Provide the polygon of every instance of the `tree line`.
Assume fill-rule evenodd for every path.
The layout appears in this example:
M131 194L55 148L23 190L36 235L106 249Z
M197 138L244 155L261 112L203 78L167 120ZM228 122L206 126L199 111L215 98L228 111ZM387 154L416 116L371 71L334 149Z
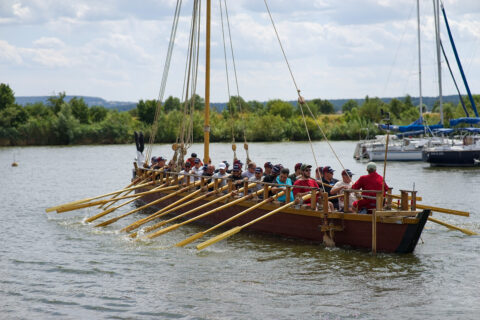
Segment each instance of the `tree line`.
M236 141L242 141L245 134L248 141L303 141L308 139L305 127L306 125L313 140L321 140L323 137L317 126L317 121L329 139L336 140L355 140L380 133L375 123L382 123L381 109L390 113L392 122L399 125L411 123L419 117L418 108L412 104L411 97L407 95L404 99L393 99L388 104L377 98L366 97L362 104L350 99L343 105L341 114L335 114L334 107L328 100L314 99L307 102L310 110L296 106L288 102L276 99L264 103L257 101L245 101L240 97L232 97L222 111L212 110L210 114L211 131L210 136L212 142L231 142L233 134ZM19 145L63 145L86 144L120 144L133 142L133 131L143 131L147 139L152 133L152 126L157 106L157 100L140 100L134 109L123 112L98 106L88 106L82 98L73 98L67 102L64 93L49 97L47 103L39 102L22 106L16 104L13 90L3 82L0 86L0 146ZM160 143L170 143L175 141L179 132L180 124L185 115L185 103L178 98L169 96L161 106L155 142ZM188 101L188 106L193 105L193 137L196 142L203 141L203 117L204 99L196 94L192 101ZM444 106L444 121L463 115L463 109L450 103ZM423 116L429 124L438 123L439 113L429 113ZM471 109L470 103L465 99L466 106ZM476 101L480 101L480 96L475 96ZM302 109L305 116L305 122L302 114Z

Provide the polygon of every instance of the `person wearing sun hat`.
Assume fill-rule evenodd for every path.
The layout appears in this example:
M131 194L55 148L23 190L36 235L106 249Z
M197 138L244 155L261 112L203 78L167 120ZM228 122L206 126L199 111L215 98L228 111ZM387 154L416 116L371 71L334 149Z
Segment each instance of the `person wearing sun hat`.
M352 178L353 174L349 169L346 169L341 172L342 180L338 181L332 188L330 192L331 194L335 195L344 193L343 190L347 189L351 189L353 184ZM345 198L342 197L338 198L339 211L343 211L344 209L344 199ZM349 204L349 208L347 209L351 209L353 203L356 199L353 193L350 193Z
M362 176L352 185L352 189L361 190L377 190L382 191L382 184L384 189L384 196L389 187L384 181L383 177L376 172L376 164L373 162L369 162L366 167L368 174ZM363 198L354 202L352 205L353 210L356 212L366 211L365 213L372 209L376 208L376 192L362 192L362 196L367 196L370 198Z

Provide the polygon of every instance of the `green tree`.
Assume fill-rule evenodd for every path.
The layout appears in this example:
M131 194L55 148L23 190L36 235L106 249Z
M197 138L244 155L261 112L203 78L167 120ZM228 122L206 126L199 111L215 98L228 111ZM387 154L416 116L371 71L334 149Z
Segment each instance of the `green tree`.
M204 99L197 94L196 93L193 97L186 101L189 103L189 106L193 98L194 107L194 110L203 111L205 106L205 102Z
M24 107L30 117L41 118L49 118L53 117L53 113L52 109L46 106L41 102L37 102L33 104L29 104Z
M413 108L414 108L414 105L413 105L411 96L407 94L404 99L403 103L404 103L406 109Z
M108 109L102 106L93 106L89 108L89 118L90 122L99 122L103 121L106 117L108 113Z
M1 83L0 86L0 111L15 103L14 91L10 88L8 84Z
M350 99L344 105L343 103L342 109L342 113L345 113L352 110L354 108L358 108L358 104L356 100Z
M16 128L23 124L27 122L28 118L28 114L24 108L16 104L12 104L0 111L0 126L6 128L12 127Z
M314 103L317 107L317 112L318 112L322 114L331 114L335 113L335 110L333 105L330 101L326 100L319 99L315 99L310 102ZM314 114L316 114L315 111Z
M267 101L266 108L270 114L274 115L278 115L285 119L288 118L292 117L294 113L294 109L293 105L287 102L278 99Z
M468 96L463 96L464 103L468 112L471 117L475 117L475 113L474 113L472 105ZM459 102L455 110L455 116L458 117L466 117L466 115L460 102ZM473 99L475 103L477 110L478 111L480 107L480 95L473 95Z
M239 112L249 112L250 108L249 104L246 103L242 97L238 96L231 96L229 102L228 102L226 107L228 111L234 114L238 113Z
M171 96L169 96L166 100L163 106L165 112L168 113L175 110L180 110L181 108L181 104L179 99L175 97Z
M391 100L389 104L389 109L392 115L394 115L397 119L400 118L400 114L404 111L405 107L403 103L399 100L395 98Z
M65 99L66 95L65 92L61 92L57 95L59 96L52 96L47 99L48 101L48 106L53 109L54 114L58 114L59 113L61 109L63 104L65 103Z
M75 136L75 131L78 125L78 121L72 114L71 107L65 103L61 105L56 124L55 129L56 139L57 137L56 143L66 145L70 144L74 140Z
M139 120L143 122L148 124L152 124L154 120L156 108L157 106L157 101L155 100L141 100L137 103L137 107Z
M382 118L380 110L382 109L386 109L386 107L385 103L378 98L368 98L368 95L366 99L365 98L365 103L360 107L359 112L360 117L362 117L374 122L379 122Z
M253 100L248 102L249 108L250 111L253 112L258 115L262 115L265 114L265 105L255 100Z
M440 104L439 100L436 100L434 103L433 107L431 112L440 112ZM443 110L448 104L454 111L455 107L454 104L450 102L444 102L443 105Z
M83 98L79 98L75 97L71 99L69 103L71 107L72 113L73 116L77 119L78 119L81 124L88 124L89 122L89 109Z

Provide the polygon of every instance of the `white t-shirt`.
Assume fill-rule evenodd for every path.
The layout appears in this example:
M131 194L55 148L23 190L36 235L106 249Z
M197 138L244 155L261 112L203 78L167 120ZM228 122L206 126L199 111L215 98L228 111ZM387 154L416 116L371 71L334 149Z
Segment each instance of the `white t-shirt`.
M218 172L213 175L213 178L225 178L229 175L225 172L223 175L219 172ZM226 185L227 184L227 180L225 179L221 179L220 181L219 179L218 187L220 188Z
M332 189L346 186L347 189L351 189L351 188L353 185L353 181L349 182L351 183L346 183L342 180L339 180L332 188ZM353 203L356 199L354 193L350 193L349 205L351 209L351 207ZM344 208L344 199L345 198L341 197L339 199L338 197L340 211L341 210ZM343 189L337 194L344 194Z
M193 181L193 177L189 176L185 176L182 180L182 184L186 184L187 182L192 183ZM190 172L183 170L179 172L181 173L179 174L187 174Z
M203 173L203 171L202 167L198 168L194 167L192 168L190 173L195 175L194 180L195 181L199 181Z
M247 171L242 172L241 176L244 177L248 177L246 178L250 179L255 176L255 173L252 173L247 170Z
M263 184L258 183L252 188L252 192L255 192L260 190L263 189ZM263 177L262 177L259 179L256 178L255 175L253 177L249 178L249 182L259 182L263 181Z

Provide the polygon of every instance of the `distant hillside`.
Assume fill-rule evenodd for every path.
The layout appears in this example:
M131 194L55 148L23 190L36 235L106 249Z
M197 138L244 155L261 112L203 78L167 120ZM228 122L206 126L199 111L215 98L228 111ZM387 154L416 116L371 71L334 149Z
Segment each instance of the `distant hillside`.
M127 111L136 108L137 103L135 102L112 101L108 101L102 98L97 97L81 96L71 96L67 95L64 100L68 102L75 97L82 98L88 106L102 106L109 109L115 109L119 111ZM16 103L24 106L28 104L32 104L34 103L41 102L45 104L47 103L50 96L23 96L21 97L15 97Z
M120 111L127 111L136 108L137 102L109 101L98 97L80 96L66 96L65 98L67 102L74 97L81 98L90 106L102 106L106 108L113 109ZM16 103L23 105L39 102L47 103L49 96L23 96L21 97L16 97ZM336 111L340 111L342 106L350 99L328 99L333 104ZM423 102L427 107L428 111L432 109L434 104L438 99L438 97L423 97ZM459 99L457 95L443 96L443 102L450 102L456 105L459 103ZM211 106L218 111L222 111L226 106L227 102L219 102L217 103L211 103ZM416 106L419 102L419 97L412 97L412 103ZM364 98L360 99L353 99L360 105L364 102ZM381 98L385 103L389 103L393 98ZM288 101L296 106L298 101ZM396 99L403 100L405 97L396 97Z

